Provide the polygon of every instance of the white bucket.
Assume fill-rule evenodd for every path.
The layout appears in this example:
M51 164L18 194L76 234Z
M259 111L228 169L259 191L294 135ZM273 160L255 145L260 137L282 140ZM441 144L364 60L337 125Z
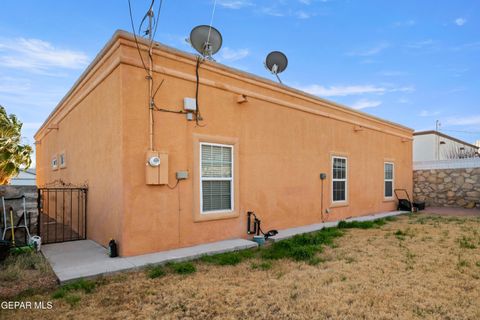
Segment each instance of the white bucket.
M37 252L40 251L41 247L41 237L39 236L32 236L30 239L30 244L32 244L35 248Z

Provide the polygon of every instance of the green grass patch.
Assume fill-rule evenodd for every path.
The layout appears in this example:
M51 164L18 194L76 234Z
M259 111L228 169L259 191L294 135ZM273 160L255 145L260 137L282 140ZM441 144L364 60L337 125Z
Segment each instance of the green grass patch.
M81 297L77 295L73 294L69 295L68 294L65 298L65 300L70 306L74 306L78 304L81 299Z
M476 245L474 243L472 238L469 238L465 236L462 236L462 238L459 238L458 241L461 248L471 249L475 249L476 247Z
M287 258L297 261L308 261L314 258L315 254L321 252L323 245L332 245L335 238L342 236L343 232L337 228L326 228L317 232L298 235L288 239L273 243L271 246L263 248L261 252L261 256L263 259L274 260Z
M351 228L365 229L378 228L386 224L387 222L388 221L384 218L380 218L382 219L378 219L370 221L351 221L349 222L345 221L341 221L339 222L337 227L340 229L353 229Z
M167 274L163 266L157 265L155 266L148 266L146 270L146 271L148 278L153 279L157 278L162 277Z
M92 293L96 287L96 283L94 281L83 279L81 279L62 286L56 290L52 293L52 297L53 299L57 299L66 298L68 293L74 291L82 291L87 294Z
M196 272L196 266L191 262L171 262L166 265L173 271L173 272L184 275L191 274Z
M251 258L255 255L254 251L250 250L240 250L242 251L231 252L213 255L201 257L203 258L199 259L204 262L222 266L229 265L237 265L243 261Z

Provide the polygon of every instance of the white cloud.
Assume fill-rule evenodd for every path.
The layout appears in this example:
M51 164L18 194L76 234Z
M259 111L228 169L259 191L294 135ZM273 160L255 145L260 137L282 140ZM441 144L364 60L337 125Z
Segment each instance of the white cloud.
M311 0L298 0L299 2L306 5L310 5L311 4Z
M220 52L220 59L218 60L225 61L237 61L242 59L248 56L250 53L249 49L243 48L245 49L232 49L228 47L224 47Z
M457 26L462 26L468 21L464 18L460 18L462 17L455 19L454 22Z
M310 13L308 13L304 11L300 10L295 13L296 17L300 19L310 19L308 18L312 17L312 14Z
M355 109L360 110L362 109L376 107L382 104L382 102L377 100L360 99L351 105L352 108Z
M437 43L435 41L431 39L427 39L425 40L414 42L412 42L408 44L407 45L408 48L417 49L419 49L431 46Z
M340 86L332 86L328 87L314 84L300 89L311 94L327 97L338 96L358 95L370 93L375 93L380 94L386 92L386 88L377 86L369 85L362 85Z
M418 115L418 116L423 117L430 117L435 116L440 114L440 111L434 111L422 110Z
M412 19L404 21L400 21L396 22L392 25L395 27L411 27L415 25L416 25L416 21Z
M261 13L264 14L276 17L282 17L286 15L285 12L280 11L278 8L274 7L262 7L260 10Z
M367 49L352 51L348 53L347 54L347 55L352 56L371 56L379 54L381 52L390 46L388 43L380 43L375 46Z
M459 125L463 126L470 125L480 125L480 115L472 115L474 116L458 117L453 117L446 119L445 124L448 125Z
M0 65L5 67L21 69L33 72L46 72L50 69L60 68L65 69L81 69L85 67L89 60L86 54L80 51L76 51L57 48L50 43L42 40L36 39L16 38L18 39L0 39Z
M408 75L408 72L404 71L396 70L386 70L378 73L378 74L383 76L392 77L403 76Z
M217 0L217 4L225 8L232 9L242 9L240 8L248 7L253 5L250 1L242 0Z
M382 86L374 85L358 85L336 86L326 86L315 84L307 86L301 87L300 86L300 90L304 91L311 94L326 97L350 96L351 95L376 94L381 95L390 92L412 92L416 89L412 86L397 87L390 84L386 84Z

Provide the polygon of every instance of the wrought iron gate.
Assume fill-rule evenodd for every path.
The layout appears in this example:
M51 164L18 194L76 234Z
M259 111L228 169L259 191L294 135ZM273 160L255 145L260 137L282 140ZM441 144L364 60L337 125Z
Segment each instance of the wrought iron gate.
M38 191L38 233L41 237L44 244L87 239L87 188L51 187L53 188L39 188Z

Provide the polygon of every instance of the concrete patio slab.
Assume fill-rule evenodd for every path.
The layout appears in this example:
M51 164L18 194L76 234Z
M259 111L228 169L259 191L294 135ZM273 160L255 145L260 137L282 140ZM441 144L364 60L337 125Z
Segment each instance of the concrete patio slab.
M275 241L287 239L292 237L298 234L308 233L318 231L324 228L335 227L338 225L339 221L334 221L330 222L320 223L286 229L278 230L279 232L276 236L269 238ZM391 216L395 216L407 213L410 213L407 211L394 211L390 212L387 212L370 215L357 217L346 219L346 221L370 221Z
M183 248L132 257L125 257L111 258L107 256L107 250L95 242L90 240L85 240L51 244L42 246L42 251L45 256L51 265L54 271L61 284L82 278L89 278L113 273L123 271L133 270L151 264L164 264L168 262L182 261L195 259L205 255L210 255L240 250L257 247L255 242L242 239L233 239Z

